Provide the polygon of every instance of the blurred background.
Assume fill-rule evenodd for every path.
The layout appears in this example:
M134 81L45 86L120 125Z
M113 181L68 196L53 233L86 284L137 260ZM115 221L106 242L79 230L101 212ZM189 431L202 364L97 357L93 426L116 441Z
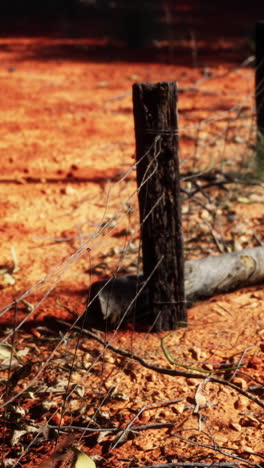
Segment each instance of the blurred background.
M256 0L249 1L245 0L190 0L186 1L168 0L26 0L9 0L1 2L0 11L1 35L12 34L41 35L46 34L65 37L90 37L110 41L116 41L122 46L135 48L150 47L163 41L171 41L187 38L193 33L195 41L206 37L224 34L250 37L252 33L252 24L264 15L264 7L262 3Z

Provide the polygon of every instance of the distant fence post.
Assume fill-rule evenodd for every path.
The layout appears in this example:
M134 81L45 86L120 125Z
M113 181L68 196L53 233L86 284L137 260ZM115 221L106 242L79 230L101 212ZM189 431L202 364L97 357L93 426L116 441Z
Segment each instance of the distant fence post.
M256 23L256 75L255 73L256 81L256 103L257 125L258 131L264 134L264 21L260 21Z
M255 89L256 109L257 131L256 154L256 162L258 174L262 177L264 174L264 21L260 21L256 23L256 54Z
M138 83L133 85L133 97L137 167L137 177L143 258L143 271L145 279L150 277L148 284L150 303L152 308L156 331L171 330L187 324L187 319L184 288L184 258L181 219L179 162L178 157L178 127L176 106L177 102L177 90L175 82L161 82L159 83Z

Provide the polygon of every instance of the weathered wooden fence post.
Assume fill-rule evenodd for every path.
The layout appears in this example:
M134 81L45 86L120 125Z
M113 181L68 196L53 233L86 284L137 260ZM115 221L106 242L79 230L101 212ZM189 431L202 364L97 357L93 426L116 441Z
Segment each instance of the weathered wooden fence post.
M187 319L184 288L184 258L181 220L179 164L178 157L178 127L176 106L177 102L177 90L175 82L162 82L158 83L138 83L133 85L133 97L137 166L137 176L143 257L143 270L145 278L150 278L148 285L150 294L150 301L155 321L155 331L176 329L179 325L187 324Z
M255 90L256 108L257 130L256 155L256 168L259 176L263 177L264 173L264 21L260 21L256 23L256 53Z

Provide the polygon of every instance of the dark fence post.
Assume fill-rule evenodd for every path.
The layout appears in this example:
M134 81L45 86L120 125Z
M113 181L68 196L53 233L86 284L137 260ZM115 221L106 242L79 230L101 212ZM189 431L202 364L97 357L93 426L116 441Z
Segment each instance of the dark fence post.
M256 105L257 121L257 125L258 131L264 134L264 20L256 23L256 76L255 74L256 82Z
M162 82L158 83L138 83L133 85L133 98L137 163L137 176L143 257L143 270L145 279L150 278L148 284L150 301L155 322L155 331L170 330L187 324L187 319L184 288L184 259L182 229L181 225L180 182L178 154L178 128L176 104L177 100L177 90L175 82Z
M257 126L256 158L256 168L258 172L258 175L262 177L264 170L264 21L260 21L256 23L256 61L255 84L256 112Z

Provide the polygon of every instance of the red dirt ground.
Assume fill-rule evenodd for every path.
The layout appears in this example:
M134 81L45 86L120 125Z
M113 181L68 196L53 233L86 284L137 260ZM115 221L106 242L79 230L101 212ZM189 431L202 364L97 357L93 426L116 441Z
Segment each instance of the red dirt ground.
M29 446L35 434L32 426L39 428L49 420L53 424L85 426L93 419L99 427L126 426L143 406L157 401L157 405L148 407L139 417L138 424L174 423L173 429L167 427L139 432L116 448L110 448L114 437L108 434L99 440L95 434L81 438L80 445L83 451L99 457L96 464L115 467L156 464L177 461L233 461L228 457L236 455L253 463L263 463L263 442L264 428L263 407L228 386L206 381L199 390L200 379L166 376L147 369L132 360L126 360L86 337L75 333L59 346L58 334L43 325L45 317L53 316L72 321L72 314L58 305L58 300L69 308L76 316L82 313L91 281L107 277L117 270L121 273L137 273L139 236L135 178L135 170L128 174L124 181L118 182L134 163L133 117L130 90L134 81L177 80L184 92L179 94L182 172L204 170L211 164L217 165L223 156L226 122L209 120L243 102L242 111L246 114L252 112L254 79L253 68L245 67L232 71L245 56L237 50L237 60L224 62L224 51L239 45L223 39L217 45L221 53L221 64L213 55L206 63L198 57L198 67L168 64L86 60L85 55L91 44L90 40L81 40L13 37L1 39L0 54L1 103L0 108L1 130L0 221L1 243L1 264L8 267L15 284L5 284L6 276L2 275L1 304L3 308L26 292L23 299L37 307L15 336L12 346L17 350L29 349L21 359L23 364L35 362L28 375L18 380L1 399L1 406L11 398L13 402L5 407L2 443L3 457L12 464L20 458L23 466L37 466L54 448L54 435L51 431L48 442L42 436ZM244 366L231 380L244 391L256 387L251 393L261 398L259 385L263 379L263 285L216 297L193 306L189 311L190 327L175 331L167 340L168 349L176 360L189 363L206 362L209 370L214 362L233 366L241 360ZM263 190L261 186L232 187L228 195L234 217L228 220L223 203L219 208L218 230L230 242L235 239L240 248L257 245L252 233L260 236L263 223ZM196 211L186 216L189 208L183 209L187 257L192 258L218 252L209 232L197 235L206 225L209 211L196 205ZM161 351L160 336L129 331L113 334L113 344L141 355L147 362L164 367L183 369L169 364ZM222 169L239 164L247 146L249 128L230 123L229 138ZM3 337L29 313L27 303L20 302L1 316ZM201 145L212 132L219 134L214 142L194 153L197 123L203 119L209 119L199 134ZM217 79L201 81L198 92L187 90L208 73ZM49 358L54 347L54 361L38 375L41 364ZM83 59L65 54L69 44L81 53ZM17 260L17 272L12 272L12 248ZM198 397L204 408L195 413L193 409ZM108 221L107 230L99 234L99 226ZM182 400L171 405L158 402L178 399ZM31 390L17 396L31 382ZM209 195L214 199L219 195L212 188ZM15 437L13 432L19 429L26 432ZM68 391L73 391L70 399L65 399ZM83 433L75 430L76 439ZM3 380L8 376L3 368ZM194 443L207 444L209 448ZM127 215L128 206L133 210Z

